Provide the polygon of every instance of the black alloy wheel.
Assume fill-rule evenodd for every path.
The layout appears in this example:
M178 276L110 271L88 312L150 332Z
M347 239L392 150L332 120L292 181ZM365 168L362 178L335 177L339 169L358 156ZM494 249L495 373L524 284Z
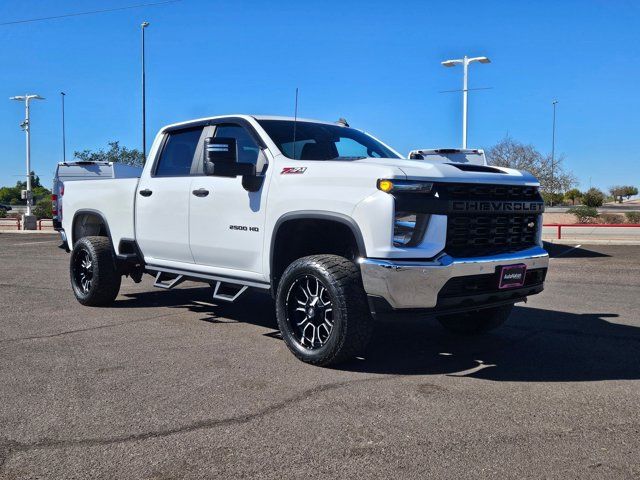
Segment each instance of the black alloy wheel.
M322 347L329 339L333 330L333 307L328 290L321 280L312 275L304 275L296 279L291 285L287 294L286 305L288 320L295 339L303 346L309 349L316 349Z

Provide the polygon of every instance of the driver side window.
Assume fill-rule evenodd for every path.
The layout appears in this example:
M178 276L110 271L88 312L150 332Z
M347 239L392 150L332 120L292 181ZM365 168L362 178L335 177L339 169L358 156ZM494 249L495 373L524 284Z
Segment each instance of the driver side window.
M161 177L189 176L190 172L196 150L203 128L203 126L176 131L173 131L169 133L159 158L155 167L154 176Z

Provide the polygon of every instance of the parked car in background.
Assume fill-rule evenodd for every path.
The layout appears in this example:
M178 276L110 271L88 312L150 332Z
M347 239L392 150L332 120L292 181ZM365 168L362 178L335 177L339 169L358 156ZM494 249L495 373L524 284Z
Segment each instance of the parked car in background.
M413 150L409 152L408 158L416 160L425 160L433 162L441 162L445 163L449 162L469 164L484 166L488 165L485 156L484 150L480 149L441 148L439 149L423 149Z
M3 210L5 212L13 210L11 209L13 208L9 205L4 204L0 204L0 210Z

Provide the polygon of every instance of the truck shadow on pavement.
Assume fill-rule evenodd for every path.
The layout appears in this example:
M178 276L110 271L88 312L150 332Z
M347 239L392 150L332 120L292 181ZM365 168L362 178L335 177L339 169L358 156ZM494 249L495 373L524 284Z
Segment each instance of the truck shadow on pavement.
M611 322L619 315L604 313L581 314L527 307L516 307L506 325L491 333L472 337L455 336L444 330L434 319L401 316L393 319L378 321L371 343L362 358L340 365L335 369L367 373L411 375L441 374L498 381L537 381L544 382L640 379L640 328ZM219 305L211 303L210 290L201 288L183 288L168 292L145 292L125 295L130 299L117 302L118 306L129 307L162 306L189 310L203 316L199 320L211 323L213 328L224 327L225 323L248 323L270 329L263 335L279 340L273 302L268 294L250 292L240 303Z
M617 318L617 314L579 314L525 307L516 307L507 323L493 332L484 335L469 337L455 336L443 330L435 320L414 318L380 322L363 361L350 363L342 368L372 373L401 374L444 374L498 381L537 381L544 382L640 379L640 328L613 323L608 319Z
M551 258L563 257L566 258L587 258L606 257L610 257L610 255L580 246L575 246L563 244L555 244L547 242L544 242L544 248L549 254Z

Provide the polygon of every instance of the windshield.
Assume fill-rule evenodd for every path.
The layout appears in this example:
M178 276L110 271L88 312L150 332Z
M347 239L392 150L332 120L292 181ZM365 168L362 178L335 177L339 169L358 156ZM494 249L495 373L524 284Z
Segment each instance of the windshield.
M377 158L401 158L381 143L363 132L343 126L303 121L295 122L295 143L294 139L294 120L259 120L259 123L283 154L289 158L301 160L352 160L370 157Z

